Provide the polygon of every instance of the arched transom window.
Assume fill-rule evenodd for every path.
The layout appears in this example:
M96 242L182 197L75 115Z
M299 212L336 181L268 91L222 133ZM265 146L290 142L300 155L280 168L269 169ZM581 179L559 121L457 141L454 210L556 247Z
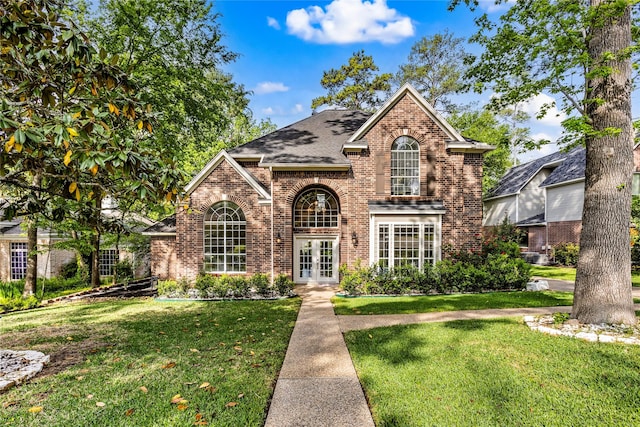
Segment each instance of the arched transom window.
M227 201L223 201L215 204L207 211L204 217L204 271L212 273L246 272L246 221L243 211L234 203Z
M401 136L394 141L391 148L391 195L419 195L420 187L419 156L419 143L414 139L407 136Z
M294 226L297 228L334 228L338 227L338 223L339 207L337 199L327 190L320 188L312 188L302 193L295 202L294 209Z

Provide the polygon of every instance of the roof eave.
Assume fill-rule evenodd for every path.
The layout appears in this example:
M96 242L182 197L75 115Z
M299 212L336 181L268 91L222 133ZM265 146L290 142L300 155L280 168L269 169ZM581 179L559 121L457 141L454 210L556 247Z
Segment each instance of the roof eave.
M474 153L483 153L497 149L496 146L491 145L483 143L478 143L474 144L463 141L447 141L446 148L453 152Z
M296 171L305 170L310 171L347 171L351 169L351 164L334 164L312 163L259 163L259 166L262 167L270 168L275 171Z
M551 188L558 187L566 185L574 184L579 182L583 182L586 178L582 177L580 178L579 178L563 181L556 183L544 185L540 184L540 188Z
M386 115L388 111L394 107L404 95L409 95L421 108L445 133L450 140L463 141L464 139L461 134L452 127L426 100L415 88L408 83L406 83L390 98L385 103L382 107L367 120L351 137L348 141L348 143L360 140L380 119Z

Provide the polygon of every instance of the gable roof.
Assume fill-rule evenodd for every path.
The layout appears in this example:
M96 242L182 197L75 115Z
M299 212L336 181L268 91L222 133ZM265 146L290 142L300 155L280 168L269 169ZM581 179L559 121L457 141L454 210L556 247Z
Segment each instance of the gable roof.
M349 168L351 163L342 152L342 147L348 137L361 127L369 117L369 113L353 110L324 110L309 117L275 131L231 150L230 155L236 159L259 159L261 167L279 167L284 168L308 167Z
M270 201L271 199L270 192L257 179L230 156L228 152L223 149L190 181L185 188L186 195L190 195L204 179L206 179L217 166L224 161L227 161L246 182L260 194L262 200Z
M174 235L176 232L176 215L174 214L163 219L146 228L142 233L144 235Z
M449 139L446 143L448 149L454 151L477 152L481 153L495 149L493 146L470 139L464 137L447 122L426 100L412 85L406 83L374 114L348 139L347 143L353 143L362 139L366 133L394 107L403 97L408 96L415 102L436 125L446 134Z
M552 183L558 183L574 179L579 178L580 170L576 167L580 157L580 152L585 150L581 147L577 147L569 152L556 152L517 166L511 168L491 191L484 200L514 195L521 191L540 170L546 167L555 167L555 170L547 177L543 183L545 185L550 185L547 181L552 178ZM567 159L571 159L569 163L572 167L560 168ZM584 178L584 163L581 171ZM584 162L584 152L582 158Z

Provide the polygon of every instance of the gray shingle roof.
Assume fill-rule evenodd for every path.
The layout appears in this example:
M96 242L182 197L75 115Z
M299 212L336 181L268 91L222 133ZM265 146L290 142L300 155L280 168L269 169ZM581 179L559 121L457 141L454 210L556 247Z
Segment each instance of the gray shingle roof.
M263 157L262 164L302 164L309 165L318 164L340 166L351 164L342 151L342 146L356 130L360 128L371 115L368 113L351 110L324 110L307 118L268 134L229 151L232 157L236 158L251 157Z
M441 200L431 201L399 200L393 200L389 201L368 201L369 211L441 211L445 211L444 203Z
M150 226L145 229L142 233L172 233L176 232L176 216L175 214L161 220Z
M570 180L580 173L576 167L580 157L580 153L585 148L579 147L567 152L557 152L511 168L499 182L497 186L489 192L487 198L491 198L509 195L516 193L522 189L537 173L543 166L556 163L562 163L550 175L543 184L548 185L547 181L553 177L553 183L557 183ZM572 166L565 169L560 168L568 159ZM582 166L582 176L584 176L584 164ZM584 162L584 154L582 154L582 161Z
M586 151L583 147L579 147L567 153L566 159L539 185L542 187L548 186L564 182L572 181L577 179L584 178L585 174L586 160Z

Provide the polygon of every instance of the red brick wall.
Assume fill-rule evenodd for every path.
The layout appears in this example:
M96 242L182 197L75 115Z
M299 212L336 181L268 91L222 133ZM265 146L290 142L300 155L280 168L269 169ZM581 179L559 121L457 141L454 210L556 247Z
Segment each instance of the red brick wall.
M162 237L155 236L150 238L151 252L151 274L162 280L176 277L176 263L177 259L176 254L176 238L172 236Z
M213 204L225 200L236 203L243 211L246 219L246 247L247 261L246 270L247 274L271 271L270 214L270 205L258 205L259 195L256 190L247 183L228 162L223 160L215 169L191 194L188 201L189 209L179 208L177 212L176 225L177 230L176 247L177 256L176 269L176 277L195 278L203 268L204 254L203 238L204 228L204 215Z
M538 227L529 227L528 232L529 245L528 250L532 252L545 252L544 246L548 245L553 246L562 243L572 243L579 244L581 228L581 221L564 221L560 222L552 222L548 223L547 227L542 226ZM547 241L547 234L548 236L548 244Z
M402 200L443 201L446 212L442 219L442 243L457 249L477 245L476 235L481 232L482 210L481 188L482 154L452 153L446 150L446 135L410 97L406 96L364 135L370 149L359 153L349 153L348 157L352 164L351 170L330 172L316 171L274 171L271 179L270 171L258 167L256 162L242 164L268 188L273 178L273 203L274 235L281 234L281 244L273 243L274 273L285 273L291 276L293 270L293 205L297 196L305 189L318 186L329 189L338 199L341 212L338 229L323 229L303 230L307 234L340 234L340 262L352 266L358 258L364 263L369 263L369 217L368 200ZM226 198L242 207L247 221L247 273L271 272L271 205L258 205L258 193L224 160L209 177L204 180L190 196L189 210L180 209L177 213L176 276L194 278L203 266L203 215L211 205ZM394 140L401 135L411 136L420 143L421 187L420 196L390 196L390 148ZM382 157L384 164L384 194L376 193L376 157ZM351 237L355 231L359 244L354 247ZM435 183L429 191L428 175ZM436 166L430 171L430 163Z

